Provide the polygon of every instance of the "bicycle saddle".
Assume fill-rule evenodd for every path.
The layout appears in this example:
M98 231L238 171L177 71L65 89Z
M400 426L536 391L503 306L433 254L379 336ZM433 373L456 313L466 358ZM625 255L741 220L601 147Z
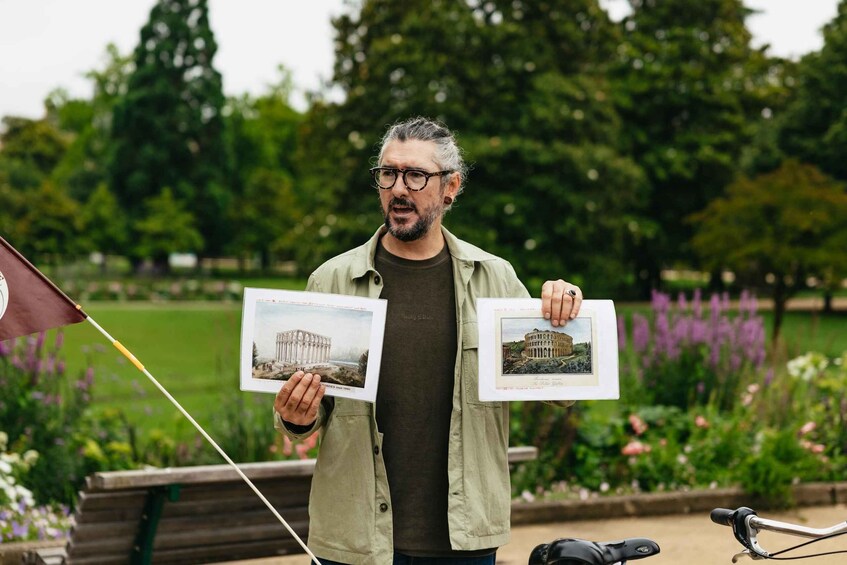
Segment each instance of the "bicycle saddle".
M657 554L660 550L659 546L652 540L644 538L631 538L613 542L595 542L581 539L563 538L547 544L538 545L532 552L529 559L529 565L609 565L647 557Z

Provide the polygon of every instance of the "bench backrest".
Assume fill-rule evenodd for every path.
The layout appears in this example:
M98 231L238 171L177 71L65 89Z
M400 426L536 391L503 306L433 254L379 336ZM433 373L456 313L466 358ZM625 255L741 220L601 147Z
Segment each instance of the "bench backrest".
M39 550L27 558L27 563L58 564L173 564L207 563L278 556L303 552L302 548L253 491L228 464L205 466L95 473L87 478L74 514L74 525L65 549ZM238 466L305 542L308 534L308 502L315 459L243 464ZM514 447L509 449L509 462L513 464L537 458L537 450L532 447Z
M75 523L66 548L67 562L76 564L177 563L198 563L272 556L303 552L296 541L236 472L228 464L170 469L97 473L88 478L74 515ZM308 529L308 501L314 460L246 464L239 467L304 540Z

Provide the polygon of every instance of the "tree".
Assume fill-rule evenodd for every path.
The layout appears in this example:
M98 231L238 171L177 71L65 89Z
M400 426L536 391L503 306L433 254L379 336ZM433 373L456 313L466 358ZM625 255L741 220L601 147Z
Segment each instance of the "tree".
M643 296L660 285L660 270L677 262L690 262L693 258L688 245L693 229L684 219L721 194L737 173L737 157L753 132L747 125L755 120L766 106L768 61L762 52L753 50L749 45L751 36L744 23L749 13L740 0L705 0L693 3L686 0L630 0L634 12L622 21L623 41L619 47L617 64L612 72L616 104L626 126L622 130L634 158L645 170L651 190L648 208L651 212L652 228L631 249L637 260L638 278Z
M167 272L169 269L169 255L173 253L198 251L203 245L202 236L196 228L194 216L185 209L184 205L176 200L172 190L166 186L159 195L148 200L145 204L145 215L137 221L134 230L138 235L136 246L136 256L152 258L155 269Z
M60 187L49 181L45 181L39 188L24 195L23 215L18 219L17 232L21 237L19 250L24 254L54 257L60 255L71 255L83 251L84 247L80 238L82 225L80 220L78 203L67 195Z
M298 185L305 209L312 210L295 229L319 235L303 241L301 260L307 265L363 241L381 220L366 167L387 124L418 114L442 120L455 130L473 168L467 187L474 196L460 196L446 221L455 233L511 260L521 276L531 282L555 272L567 272L571 280L592 280L597 291L608 291L621 284L629 270L624 247L632 217L638 214L644 182L638 166L620 150L621 124L612 102L603 67L614 51L617 31L596 0L559 0L548 2L454 2L419 0L402 4L385 0L364 1L359 12L336 19L337 43L334 82L347 96L340 105L318 101L303 126L302 160L313 174Z
M801 60L798 70L798 87L780 133L780 146L790 155L802 161L817 165L825 173L837 179L847 181L847 160L843 157L847 151L847 100L843 94L847 88L847 67L844 62L847 58L847 0L843 0L839 3L837 16L823 27L824 44L820 51L809 54Z
M209 24L207 0L159 0L151 10L149 19L142 29L134 55L134 70L129 78L126 95L115 106L112 128L113 151L109 168L110 187L137 227L140 213L148 199L157 195L166 187L171 187L174 199L194 216L204 243L197 251L208 255L219 253L230 235L224 219L231 199L225 183L228 167L223 137L223 121L221 113L224 103L220 74L212 67L217 46ZM149 248L138 245L137 251Z
M303 117L290 106L291 80L290 73L280 66L280 81L269 88L269 92L257 98L246 96L229 100L226 109L227 144L233 160L232 190L233 200L229 216L233 229L230 249L242 258L245 254L258 254L262 269L268 269L276 252L291 253L291 247L296 246L290 231L301 216L294 189L295 179L295 157L298 137L297 129Z
M787 159L777 171L751 178L741 177L727 188L727 195L713 201L703 210L690 217L697 230L691 245L710 267L731 269L746 282L768 291L774 299L773 341L778 338L787 299L804 285L807 277L814 276L841 281L847 274L847 222L847 196L842 185L823 174L814 166Z
M110 254L118 254L126 251L127 237L127 229L126 214L119 206L116 199L105 182L101 182L84 204L81 213L81 219L84 226L85 237L92 251L98 251L104 255L103 261L101 265L104 272L107 266L106 257Z
M29 191L38 188L62 158L67 148L68 140L51 122L45 119L37 120L8 116L3 118L3 131L0 135L0 167L8 183L16 190Z
M80 202L85 202L100 184L107 181L107 164L113 110L116 104L126 91L127 81L133 67L131 57L120 54L115 44L109 44L106 49L104 67L86 72L86 77L92 82L94 93L90 100L74 99L61 89L53 91L45 102L48 120L71 138L68 149L51 173L51 180L67 188L68 194Z

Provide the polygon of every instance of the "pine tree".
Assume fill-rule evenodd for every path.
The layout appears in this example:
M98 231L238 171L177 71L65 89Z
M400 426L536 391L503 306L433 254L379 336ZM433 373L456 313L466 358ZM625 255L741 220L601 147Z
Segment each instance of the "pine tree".
M202 251L206 256L220 252L227 237L224 220L229 198L224 182L228 173L221 112L224 104L221 76L212 65L217 46L209 24L207 0L159 0L151 10L149 20L141 30L140 41L134 52L135 69L129 79L126 95L115 108L112 132L112 154L109 175L112 190L128 214L133 225L137 226L148 200L159 195L166 186L173 189L175 199L193 214L204 243Z

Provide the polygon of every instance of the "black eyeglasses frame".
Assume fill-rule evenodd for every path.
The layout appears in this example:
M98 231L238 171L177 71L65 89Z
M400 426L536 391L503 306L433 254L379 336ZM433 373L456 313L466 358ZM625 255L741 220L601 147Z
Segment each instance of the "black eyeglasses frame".
M401 169L394 167L374 167L368 170L375 181L377 188L384 190L389 190L394 187L398 179L402 176L405 187L410 191L417 192L425 189L431 177L436 176L441 176L454 173L454 170L445 170L434 172L429 172L419 169L409 168L411 169ZM423 174L425 177L424 185L419 188L413 188L408 184L406 174L412 172ZM378 183L377 176L382 171L395 171L395 180L390 186L384 187Z

